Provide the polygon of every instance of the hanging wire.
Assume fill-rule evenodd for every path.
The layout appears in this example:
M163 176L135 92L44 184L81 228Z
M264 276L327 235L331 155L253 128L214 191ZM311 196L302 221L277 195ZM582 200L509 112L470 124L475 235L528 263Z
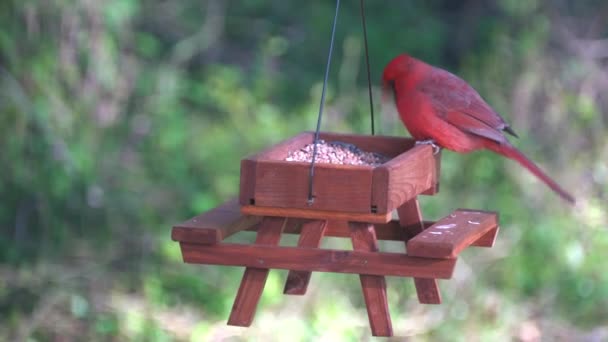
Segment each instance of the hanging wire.
M326 66L325 74L321 97L318 117L316 129L313 144L313 151L310 170L309 175L309 188L307 204L310 206L314 203L313 188L314 170L315 164L320 130L327 86L333 49L335 34L336 26L340 4L340 0L337 0L336 3L335 15L333 21L330 44Z
M372 93L371 74L370 69L369 54L367 33L365 15L364 0L360 0L360 7L362 23L363 32L366 63L367 75L368 85L369 101L370 105L371 127L371 134L375 136L374 115L374 110Z

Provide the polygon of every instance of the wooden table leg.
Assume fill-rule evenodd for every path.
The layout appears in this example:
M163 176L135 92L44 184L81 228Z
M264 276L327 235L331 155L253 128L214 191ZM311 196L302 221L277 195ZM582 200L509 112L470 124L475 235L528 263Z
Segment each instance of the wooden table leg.
M419 205L418 199L415 198L401 205L397 210L401 226L404 227L408 226L412 228L407 232L407 236L410 238L418 234L424 230L423 220ZM419 302L425 304L441 304L441 296L436 279L428 278L414 278L414 281Z
M392 325L389 312L387 298L385 277L360 274L360 279L372 332L373 336L392 336ZM354 250L369 251L378 251L378 244L373 224L354 222L349 222L352 242Z
M327 225L327 221L317 220L313 221L310 221L303 223L298 243L298 247L313 248L317 248L319 247ZM289 271L284 290L284 294L297 295L303 295L306 293L312 272L308 271L294 271Z
M245 271L236 297L232 309L227 325L244 326L250 326L253 320L258 303L265 285L269 270L264 268L257 268L247 267ZM287 218L271 217L264 217L260 225L255 242L257 244L276 245L279 243Z

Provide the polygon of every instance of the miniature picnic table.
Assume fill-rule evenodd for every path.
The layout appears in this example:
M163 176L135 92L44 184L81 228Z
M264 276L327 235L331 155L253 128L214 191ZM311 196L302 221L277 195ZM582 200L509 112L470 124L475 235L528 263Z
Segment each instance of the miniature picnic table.
M185 263L246 267L228 322L229 325L250 327L270 269L289 269L284 294L305 295L312 271L359 274L373 336L393 336L384 276L413 277L420 304L440 304L442 300L436 280L451 278L459 253L468 246L492 247L499 229L497 213L477 210L458 209L436 222L423 221L417 196L421 194L435 194L438 190L439 154L433 154L432 146L415 144L413 140L404 138L327 133L322 133L321 138L327 141L336 140L357 145L361 149L381 153L393 159L377 167L318 164L315 177L315 202L305 203L309 163L283 161L287 153L312 142L313 134L306 132L282 142L256 155L242 160L240 196L174 227L172 231L172 239L179 242ZM354 250L319 249L323 236L351 238ZM379 251L378 240L404 241L407 252L399 253ZM226 238L242 231L254 231L258 233L253 244L223 242ZM299 234L297 247L279 246L282 233ZM393 219L392 211L397 211L398 218Z

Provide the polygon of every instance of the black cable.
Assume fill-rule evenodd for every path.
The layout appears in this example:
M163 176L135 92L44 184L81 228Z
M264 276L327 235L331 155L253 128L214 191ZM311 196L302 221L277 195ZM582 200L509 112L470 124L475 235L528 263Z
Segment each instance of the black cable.
M364 4L364 0L360 0L360 5L362 24L363 29L364 41L365 52L367 73L368 85L369 99L370 105L371 127L371 134L373 135L375 134L374 117L374 110L372 92L371 76L369 58L369 54L367 34L366 25Z
M313 151L310 170L309 177L309 182L308 205L312 205L314 202L313 189L314 169L317 151L317 146L322 118L323 111L330 67L333 49L335 34L336 26L340 4L340 0L337 0L335 14L332 27L331 37L328 55L324 80L321 97L318 117L316 129L313 144Z

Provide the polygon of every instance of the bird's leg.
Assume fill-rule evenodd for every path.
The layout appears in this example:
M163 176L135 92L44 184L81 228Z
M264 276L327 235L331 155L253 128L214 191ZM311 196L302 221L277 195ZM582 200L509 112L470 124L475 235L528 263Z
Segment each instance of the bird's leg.
M433 154L436 155L441 149L441 147L440 146L436 144L435 140L431 139L426 139L428 140L420 140L415 142L415 145L431 145L433 148Z

